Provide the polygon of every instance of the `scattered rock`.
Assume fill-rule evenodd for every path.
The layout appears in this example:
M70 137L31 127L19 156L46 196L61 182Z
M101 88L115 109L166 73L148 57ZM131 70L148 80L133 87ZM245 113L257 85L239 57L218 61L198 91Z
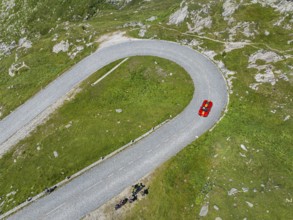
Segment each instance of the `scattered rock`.
M54 34L54 36L52 40L53 41L57 41L57 40L59 36L58 34Z
M242 187L242 191L244 192L248 192L249 190L249 188Z
M284 119L284 121L285 121L289 120L290 116L291 115L287 115Z
M15 191L13 191L11 192L7 194L6 193L6 197L8 197L12 195L14 195L18 192Z
M215 205L212 207L217 211L219 211L219 207Z
M255 75L255 80L260 83L271 83L271 85L275 85L276 84L276 80L273 72L271 69L268 69L264 72L266 73L259 73Z
M192 11L190 14L191 19L192 23L192 25L188 23L187 25L188 25L189 32L196 33L202 32L201 31L202 29L207 28L211 28L212 24L212 20L211 16L204 17L200 16L198 12L196 11Z
M262 5L262 7L266 7L269 6L273 8L277 11L281 13L285 13L292 12L293 10L293 2L290 0L283 0L279 1L273 0L255 0L251 1L253 4L257 4L258 3Z
M55 158L59 157L58 156L58 152L56 151L53 152Z
M241 153L238 154L242 157L245 157L246 159L246 155Z
M38 146L37 149L39 152L41 150L40 146Z
M229 29L229 41L234 41L235 36L240 33L244 35L244 36L248 38L256 36L255 35L256 28L255 30L254 26L257 25L253 22L238 22L237 24ZM255 31L250 31L253 30Z
M146 20L146 21L150 21L151 22L156 20L157 18L157 16L153 16L147 19Z
M62 40L61 42L55 45L54 44L53 51L54 53L58 53L62 51L63 52L67 52L69 48L70 45L69 44L68 40L66 41Z
M224 51L227 52L229 52L233 50L242 48L249 44L248 42L227 42L225 43L225 47Z
M232 188L229 192L228 190L228 195L230 196L234 195L238 193L238 190L236 188Z
M247 201L246 200L247 205L251 208L254 206L253 204Z
M229 17L238 9L239 5L237 4L236 4L235 0L226 0L223 5L223 9L222 16L225 17ZM227 20L227 18L223 18L226 20Z
M148 31L145 29L140 29L140 30L138 34L139 37L144 37L146 32Z
M70 121L66 126L65 124L65 128L67 128L67 129L71 127L72 125L72 121Z
M260 83L252 83L254 84L250 84L249 87L254 90L257 91L258 89L258 85L259 87Z
M0 42L0 57L3 53L3 55L9 55L11 53L11 49L12 50L17 46L15 41L14 41L9 44L3 43L5 42Z
M26 48L27 49L32 47L32 42L28 40L27 40L26 36L25 38L21 38L18 43L18 46L21 48Z
M243 150L248 151L245 145L241 144L240 146Z
M78 53L79 53L84 50L84 46L76 46L72 51L68 53L68 56L71 58L69 59L74 59Z
M220 217L216 217L215 220L222 220L222 218Z
M12 77L13 77L22 70L25 70L30 69L29 66L26 65L25 62L18 62L20 63L15 63L11 65L8 71L8 74Z
M115 111L118 113L122 113L123 110L121 109L116 109Z
M283 58L274 52L270 51L267 51L262 49L253 54L249 57L249 61L250 65L248 67L250 68L254 66L251 66L251 64L255 64L257 60L261 60L266 62L267 63L274 63L283 60Z
M203 217L207 215L208 213L208 203L204 205L203 205L200 211L199 215Z

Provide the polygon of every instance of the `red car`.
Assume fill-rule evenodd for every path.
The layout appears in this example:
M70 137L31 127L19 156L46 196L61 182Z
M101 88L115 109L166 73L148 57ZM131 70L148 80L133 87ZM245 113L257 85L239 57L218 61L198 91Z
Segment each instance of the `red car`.
M213 105L212 101L204 100L199 110L198 114L203 117L207 117L208 116L211 109Z

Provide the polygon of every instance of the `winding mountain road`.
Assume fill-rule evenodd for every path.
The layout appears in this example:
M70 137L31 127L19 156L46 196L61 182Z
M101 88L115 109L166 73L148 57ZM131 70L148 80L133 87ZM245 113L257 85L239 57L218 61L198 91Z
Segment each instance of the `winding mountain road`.
M100 49L84 59L55 80L44 89L0 122L0 145L15 133L63 96L75 86L102 67L116 60L127 57L145 55L157 56L171 60L180 65L190 74L195 86L193 98L183 112L145 138L116 155L106 160L52 193L34 202L8 218L11 219L79 219L103 204L118 194L125 188L131 185L173 156L199 136L210 129L220 118L228 102L228 94L225 80L216 66L209 60L199 53L187 47L171 42L155 40L137 40L118 44ZM197 112L204 98L212 100L214 104L208 118L198 117Z

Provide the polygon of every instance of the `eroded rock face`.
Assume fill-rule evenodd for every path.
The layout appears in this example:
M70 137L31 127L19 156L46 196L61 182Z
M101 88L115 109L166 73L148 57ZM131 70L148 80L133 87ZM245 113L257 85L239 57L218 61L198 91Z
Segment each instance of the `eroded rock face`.
M250 2L254 3L258 3L262 5L264 7L269 6L273 8L277 11L281 13L293 12L293 3L292 1L284 0L253 0Z
M260 50L250 56L249 59L249 63L251 64L255 64L257 60L261 60L267 62L265 63L277 62L282 60L282 57L277 54L276 53L271 51Z
M234 12L238 9L239 5L237 4L235 0L226 0L223 5L223 9L222 16L225 17L229 17L234 14ZM226 19L228 18L223 18Z
M168 24L173 24L178 25L183 22L188 15L188 6L185 6L181 8L177 10L177 11L170 15Z

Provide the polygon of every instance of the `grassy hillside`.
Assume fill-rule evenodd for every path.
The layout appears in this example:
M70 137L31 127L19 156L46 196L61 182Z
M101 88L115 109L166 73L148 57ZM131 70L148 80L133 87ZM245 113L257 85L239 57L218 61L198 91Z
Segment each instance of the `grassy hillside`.
M131 211L127 211L120 219L289 219L293 216L292 207L292 189L293 185L292 170L293 166L292 133L293 124L291 119L293 111L292 96L292 74L293 70L292 35L292 13L282 14L271 7L264 7L260 4L241 4L233 14L233 19L230 25L222 14L225 10L222 2L210 1L211 4L197 6L191 3L188 5L195 8L197 16L202 16L201 21L206 17L211 16L212 25L197 32L190 32L182 22L179 28L165 26L164 35L171 31L180 36L179 40L192 46L197 40L194 47L212 57L216 63L223 62L226 68L222 68L229 81L233 82L233 87L230 87L230 96L229 111L221 122L212 132L208 132L154 172L150 186L150 195L143 200L138 202ZM247 43L244 47L228 51L227 46L229 41L236 44ZM269 58L269 54L275 57L280 57L274 61ZM203 8L208 8L208 12L204 12ZM275 23L281 20L281 26ZM192 17L188 17L189 22L192 22ZM231 31L236 25L235 32ZM259 54L266 54L265 58Z
M140 136L159 124L182 111L189 102L193 94L193 82L185 70L176 64L166 60L154 57L132 57L124 63L110 75L102 81L94 86L89 86L117 64L116 62L100 70L94 74L79 87L79 93L68 101L50 117L49 121L38 127L32 135L18 144L0 160L0 195L1 201L0 211L4 212L30 197L43 191L46 187L51 186L107 155Z

